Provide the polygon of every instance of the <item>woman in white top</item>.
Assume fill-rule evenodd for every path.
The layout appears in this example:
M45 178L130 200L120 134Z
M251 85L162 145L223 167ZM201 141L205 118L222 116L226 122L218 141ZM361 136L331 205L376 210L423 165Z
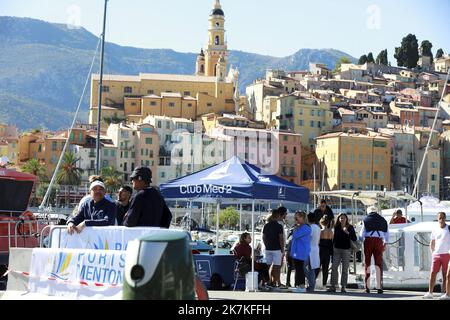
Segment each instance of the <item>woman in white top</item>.
M308 221L310 225L311 229L311 242L310 259L310 263L311 273L313 274L314 280L315 278L316 270L320 268L320 263L319 246L321 230L319 226L315 223L316 218L314 214L310 213L309 215L308 213ZM309 284L310 286L311 288L311 284Z

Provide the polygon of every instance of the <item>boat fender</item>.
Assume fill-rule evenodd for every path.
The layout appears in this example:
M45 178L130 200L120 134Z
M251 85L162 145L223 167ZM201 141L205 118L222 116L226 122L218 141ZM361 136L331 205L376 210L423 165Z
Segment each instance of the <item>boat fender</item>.
M19 218L22 225L17 230L18 234L21 235L25 235L36 234L37 232L37 223L36 218L32 212L30 211L25 211Z
M195 276L195 290L197 298L197 300L209 300L209 296L206 288L203 283L199 278L198 276Z

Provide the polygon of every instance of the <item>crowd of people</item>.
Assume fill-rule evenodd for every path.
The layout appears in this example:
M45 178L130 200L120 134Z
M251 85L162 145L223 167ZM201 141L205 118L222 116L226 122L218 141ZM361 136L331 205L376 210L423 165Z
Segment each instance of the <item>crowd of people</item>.
M323 288L332 293L340 289L340 293L346 293L347 289L349 269L352 253L359 249L359 241L363 244L361 249L364 254L365 286L364 291L370 294L370 268L373 260L375 265L376 289L377 294L383 294L383 254L389 241L389 224L397 224L410 222L404 218L401 210L396 210L389 222L380 214L380 210L375 206L369 207L358 234L346 214L342 213L335 218L332 209L327 205L326 200L322 200L319 207L312 213L297 211L294 215L294 226L285 234L285 219L287 215L286 207L280 207L272 210L262 230L262 241L265 247L264 264L260 261L255 264L255 269L258 273L260 289L264 291L274 289L287 289L294 286L292 292L314 292L317 281L322 281ZM432 267L429 286L429 291L423 298L433 298L433 292L438 272L442 270L444 294L439 298L444 299L450 299L450 271L448 267L450 259L450 227L445 223L446 215L442 211L438 215L439 227L431 234ZM250 245L251 241L250 233L244 232L234 251L236 258L244 256L251 262L252 252ZM286 283L282 284L280 275L284 262L286 266ZM327 289L330 268L331 272L330 284ZM293 283L291 278L292 270L295 274Z
M341 212L335 220L332 209L327 205L326 200L321 200L319 207L312 213L297 211L294 216L295 225L288 232L286 226L287 208L281 207L272 210L262 230L262 241L265 247L263 262L255 260L254 265L259 277L260 288L270 290L274 288L287 289L293 285L293 292L311 292L315 290L316 282L322 274L322 285L326 289L331 263L331 280L327 292L336 292L340 284L340 292L346 292L352 250L357 250L357 241L363 241L365 275L365 292L370 293L370 269L372 258L375 264L377 293L383 294L383 255L389 240L389 224L407 223L400 210L395 211L389 223L381 216L378 208L374 206L369 207L358 236L347 215ZM150 185L152 180L152 171L146 167L137 167L130 176L133 187L125 185L119 189L117 201L113 201L106 193L106 187L101 176L90 176L89 194L81 200L75 213L67 222L68 234L81 233L85 227L119 225L130 227L156 227L169 228L173 216L159 191ZM432 299L437 275L441 270L443 279L441 299L450 299L450 227L446 223L446 213L440 212L437 217L439 226L432 232L430 246L432 253L432 268L429 281L429 289L423 298ZM236 258L252 265L251 235L245 231L233 251ZM281 270L284 262L287 269L286 285L281 283ZM291 282L291 272L295 271L294 282ZM339 267L341 276L339 281Z
M90 177L89 195L82 198L74 214L67 222L67 230L70 235L77 233L81 233L85 227L92 226L101 226L122 225L128 227L156 227L169 228L172 217L172 213L166 204L164 199L158 190L150 185L152 181L152 173L150 169L146 167L136 167L130 177L133 187L125 185L120 188L118 194L118 200L114 201L106 193L106 187L101 176L95 175ZM133 196L133 188L136 192Z

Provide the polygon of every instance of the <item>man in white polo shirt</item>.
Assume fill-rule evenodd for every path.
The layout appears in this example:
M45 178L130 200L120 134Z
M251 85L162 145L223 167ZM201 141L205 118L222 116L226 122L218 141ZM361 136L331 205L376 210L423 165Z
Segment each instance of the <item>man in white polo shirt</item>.
M430 248L432 252L432 268L429 281L429 291L424 295L423 299L433 299L433 291L436 280L437 275L442 268L443 283L442 288L443 291L446 290L447 278L446 278L448 266L450 260L450 256L449 252L450 248L450 235L449 228L446 223L446 214L443 212L439 212L437 216L439 225L432 231L431 236Z

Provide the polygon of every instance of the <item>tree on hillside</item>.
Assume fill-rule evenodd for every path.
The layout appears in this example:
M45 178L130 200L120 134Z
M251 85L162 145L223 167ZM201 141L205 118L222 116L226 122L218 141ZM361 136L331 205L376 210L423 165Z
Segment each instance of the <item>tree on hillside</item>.
M352 62L346 57L341 57L336 64L335 70L333 71L337 73L341 71L341 65L344 64L348 64Z
M48 179L46 173L46 169L45 165L41 163L38 159L34 158L29 160L21 167L21 171L23 172L32 174L38 177L38 181L34 187L33 188L33 196L31 200L31 204L29 205L35 206L37 205L37 201L36 196L37 190L42 187L42 182L47 181L48 181Z
M383 50L378 54L378 55L376 59L376 63L382 65L388 65L388 54L387 49Z
M408 34L407 36L402 39L401 46L395 48L395 52L394 56L397 60L397 65L401 67L403 66L411 69L416 67L419 57L418 46L418 42L416 36L412 34Z
M82 169L77 167L78 158L76 158L75 154L71 152L67 152L64 156L62 165L58 172L56 180L58 184L65 185L80 185L81 181L81 175L83 171Z
M437 59L441 58L444 54L444 53L441 47L439 50L438 48L436 55L436 59Z
M368 59L369 58L365 55L363 55L359 58L358 63L360 65L362 65L366 63Z
M375 62L372 52L369 52L367 56L367 62L370 63L375 63Z
M422 56L426 56L431 58L431 63L433 63L433 55L431 50L433 46L431 42L427 40L423 40L421 44L421 54Z

